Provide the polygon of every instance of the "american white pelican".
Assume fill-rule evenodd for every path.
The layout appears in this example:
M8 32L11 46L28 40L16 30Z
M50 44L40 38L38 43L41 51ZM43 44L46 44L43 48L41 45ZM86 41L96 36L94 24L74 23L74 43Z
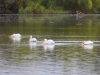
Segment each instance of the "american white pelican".
M43 44L54 44L56 43L52 40L50 40L44 39Z
M91 41L84 41L83 40L82 45L93 45L93 42Z
M32 36L30 36L29 42L37 42L37 39L36 38L32 38Z
M15 33L9 36L11 38L21 38L21 35L19 33L15 34Z

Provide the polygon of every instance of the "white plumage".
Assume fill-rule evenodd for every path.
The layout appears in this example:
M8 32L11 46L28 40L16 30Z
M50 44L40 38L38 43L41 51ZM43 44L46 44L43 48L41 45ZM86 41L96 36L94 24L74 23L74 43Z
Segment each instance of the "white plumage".
M9 36L12 38L21 38L21 35L19 33L15 34L15 33Z
M29 42L37 42L37 39L36 38L32 38L32 36L30 36Z
M54 44L56 43L52 40L50 40L44 39L43 44Z
M83 41L82 44L85 45L93 45L93 42L91 41Z

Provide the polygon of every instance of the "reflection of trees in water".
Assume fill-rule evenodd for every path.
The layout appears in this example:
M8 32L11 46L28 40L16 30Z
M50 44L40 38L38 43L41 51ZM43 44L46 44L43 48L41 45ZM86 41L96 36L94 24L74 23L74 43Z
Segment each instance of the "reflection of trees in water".
M68 36L74 35L85 36L89 37L87 36L98 36L100 34L99 31L100 26L98 22L99 22L99 20L98 16L88 15L87 15L84 17L76 20L76 16L71 14L69 15L5 15L2 17L0 16L1 21L2 21L4 17L4 19L8 18L10 20L6 21L5 19L3 27L4 26L6 25L6 27L9 27L5 30L9 29L7 30L13 30L13 32L15 31L19 31L25 34L25 33L34 34L43 34L43 35L47 34L56 35L54 34L61 36L70 35ZM12 23L14 22L16 21L16 23ZM7 23L8 22L10 23ZM51 23L52 22L54 23Z
M65 46L63 50L63 48L59 49L60 50L56 52L57 56L60 56L55 58L63 61L65 62L63 62L63 66L62 66L64 71L68 73L69 74L74 75L78 75L83 74L83 75L87 73L90 74L91 74L92 71L95 75L96 72L93 72L94 69L96 68L94 62L95 64L95 59L96 55L95 52L91 52L93 51L89 52L87 51L82 49L81 47L79 48L80 47L75 48L71 46L69 49L68 45L65 49ZM66 67L67 65L67 69Z
M19 20L19 15L15 14L3 14L1 15L0 16L0 22L18 22Z

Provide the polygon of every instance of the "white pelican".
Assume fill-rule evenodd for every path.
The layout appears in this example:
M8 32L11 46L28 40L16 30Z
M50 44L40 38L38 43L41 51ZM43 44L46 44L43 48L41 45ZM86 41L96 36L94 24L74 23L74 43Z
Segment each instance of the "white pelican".
M91 41L84 41L83 40L82 45L93 45L93 42Z
M21 35L19 33L15 34L15 33L9 36L11 38L21 38Z
M44 39L43 44L54 44L56 43L52 40L50 40Z
M29 42L37 42L37 39L36 38L32 38L32 36L30 36Z

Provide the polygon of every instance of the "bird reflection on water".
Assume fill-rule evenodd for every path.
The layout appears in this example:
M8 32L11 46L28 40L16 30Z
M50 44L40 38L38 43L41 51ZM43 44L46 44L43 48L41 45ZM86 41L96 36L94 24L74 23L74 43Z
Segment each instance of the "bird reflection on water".
M36 47L37 43L36 45L36 42L29 42L30 50L31 50Z
M49 50L50 51L54 50L55 45L53 44L44 44L46 45L42 45L44 50L47 51Z

